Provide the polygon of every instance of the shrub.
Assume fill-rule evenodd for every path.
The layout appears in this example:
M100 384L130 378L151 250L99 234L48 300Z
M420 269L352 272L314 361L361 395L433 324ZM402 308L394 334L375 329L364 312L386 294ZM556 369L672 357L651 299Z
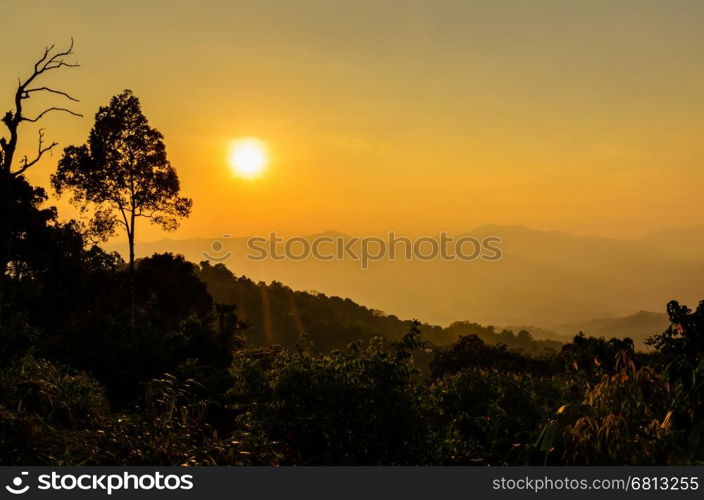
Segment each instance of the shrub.
M108 424L109 408L103 389L98 382L84 373L40 359L28 356L18 361L3 371L0 384L0 465L31 465L50 464L55 465L92 463L99 452L101 431Z
M290 352L277 349L263 349L242 352L236 357L233 369L234 385L229 395L232 406L238 413L238 421L250 436L261 441L277 443L283 464L377 465L433 463L437 458L435 451L438 445L437 435L429 424L434 409L434 400L424 384L416 380L410 351L419 347L417 336L410 334L390 352L379 340L372 341L364 348L354 345L347 353L338 351L328 355L312 354L304 347Z

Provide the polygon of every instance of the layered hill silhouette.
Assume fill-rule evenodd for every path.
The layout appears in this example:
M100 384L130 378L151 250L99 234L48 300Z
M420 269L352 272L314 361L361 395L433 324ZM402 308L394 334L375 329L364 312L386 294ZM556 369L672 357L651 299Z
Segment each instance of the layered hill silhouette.
M593 336L609 338L614 337L631 337L638 347L644 347L646 340L650 337L661 333L666 329L669 324L669 319L665 313L661 313L649 311L640 311L634 314L625 317L615 318L601 318L592 320L583 324L571 325L563 325L559 331L567 335L572 335L576 331L582 331Z
M590 336L607 338L631 338L638 349L651 349L645 342L649 338L663 332L669 324L669 320L666 314L652 311L639 311L635 314L622 317L608 318L599 318L584 322L559 325L553 330L532 326L505 326L505 330L516 331L526 330L535 338L566 343L571 341L574 336L581 332Z
M412 328L412 320L404 320L358 304L349 299L312 292L296 291L276 281L268 284L236 276L222 264L211 265L205 261L199 265L198 277L207 285L208 291L218 303L235 304L240 318L248 324L246 331L248 342L253 345L267 345L276 344L291 348L300 342L310 342L314 350L326 352L335 349L346 349L351 342L366 341L379 336L389 341L397 341ZM446 346L455 342L462 336L475 335L488 345L505 345L508 349L538 356L559 350L562 343L548 340L535 340L527 330L498 330L491 326L486 327L469 321L458 321L445 328L425 323L420 327L425 339L437 346Z
M637 241L571 235L563 232L534 230L521 226L486 225L463 234L479 238L490 236L501 238L502 258L497 261L408 261L401 259L372 262L367 270L361 269L359 261L347 260L320 261L312 258L300 261L248 261L247 238L225 238L177 240L167 239L137 245L138 257L168 251L181 254L193 262L221 260L236 276L245 276L256 282L281 282L294 289L320 292L345 298L403 318L416 318L431 324L445 325L464 320L486 325L535 325L567 338L581 330L593 335L646 337L661 330L663 316L637 313L639 311L662 311L670 299L694 305L704 292L704 259L697 258L693 247L682 244L683 233L658 233ZM327 236L347 236L331 232ZM667 245L668 236L676 243Z
M640 241L645 244L658 249L667 255L679 258L693 259L695 260L704 258L704 224L687 228L666 228L656 231L645 236Z

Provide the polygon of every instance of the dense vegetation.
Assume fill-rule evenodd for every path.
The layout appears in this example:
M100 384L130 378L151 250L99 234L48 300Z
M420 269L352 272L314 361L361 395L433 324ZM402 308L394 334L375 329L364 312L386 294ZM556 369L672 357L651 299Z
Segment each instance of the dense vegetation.
M293 291L279 284L263 285L233 275L222 266L194 265L177 256L162 254L138 260L135 267L136 317L131 327L129 265L86 241L77 223L58 223L55 209L42 207L47 196L20 177L16 182L16 225L0 345L0 461L4 464L630 464L697 463L704 457L700 436L704 406L704 304L692 311L673 302L667 307L672 326L651 341L655 353L637 354L629 340L578 337L551 354L532 345L525 334L496 333L469 323L442 329L386 316L345 300ZM247 322L238 317L235 304L247 311ZM462 335L448 346L451 335Z

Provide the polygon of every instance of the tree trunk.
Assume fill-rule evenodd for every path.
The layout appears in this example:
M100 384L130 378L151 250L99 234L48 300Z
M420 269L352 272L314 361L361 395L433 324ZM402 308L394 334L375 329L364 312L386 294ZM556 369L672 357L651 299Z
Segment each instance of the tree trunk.
M135 266L134 243L134 224L128 233L129 251L129 264L128 275L129 281L130 319L130 325L133 330L135 327L136 308L135 291Z

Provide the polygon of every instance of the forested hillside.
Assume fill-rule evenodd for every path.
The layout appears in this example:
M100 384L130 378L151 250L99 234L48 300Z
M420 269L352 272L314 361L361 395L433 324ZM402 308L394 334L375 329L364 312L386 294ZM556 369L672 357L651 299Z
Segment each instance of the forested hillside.
M140 242L135 246L139 257L168 252L184 255L191 262L199 262L211 255L215 258L230 255L223 263L238 276L246 275L256 282L279 281L297 290L313 290L339 296L407 318L416 317L425 322L443 325L459 320L469 320L484 325L532 325L572 336L595 319L628 317L642 310L660 312L671 298L676 297L685 302L695 303L700 297L704 280L704 255L684 241L673 239L669 247L663 237L657 247L650 246L647 241L579 236L557 231L543 231L521 226L485 225L457 235L477 238L496 237L501 239L502 259L494 261L479 260L462 262L437 259L427 261L383 258L370 263L366 270L360 268L360 263L351 259L324 261L316 259L250 260L246 237L195 239L167 239L151 242ZM349 242L357 235L328 232L304 236L309 242L318 237L339 237ZM127 257L125 243L109 246ZM211 250L214 243L221 245L219 253Z
M317 351L345 348L350 342L369 339L378 336L391 340L398 340L412 327L413 320L406 320L360 305L347 298L329 297L321 293L295 291L281 283L275 281L269 284L255 282L245 277L238 277L222 264L211 265L207 261L200 264L197 274L199 278L207 284L208 291L218 303L237 305L238 314L248 325L248 341L254 345L280 344L287 347L293 347L303 335L307 337ZM496 331L491 325L486 327L469 321L456 322L445 328L426 324L419 326L424 338L436 346L446 346L456 341L462 336L475 335L488 345L503 344L509 349L533 355L555 354L563 343L554 341L537 341L525 330L514 332L507 330Z

